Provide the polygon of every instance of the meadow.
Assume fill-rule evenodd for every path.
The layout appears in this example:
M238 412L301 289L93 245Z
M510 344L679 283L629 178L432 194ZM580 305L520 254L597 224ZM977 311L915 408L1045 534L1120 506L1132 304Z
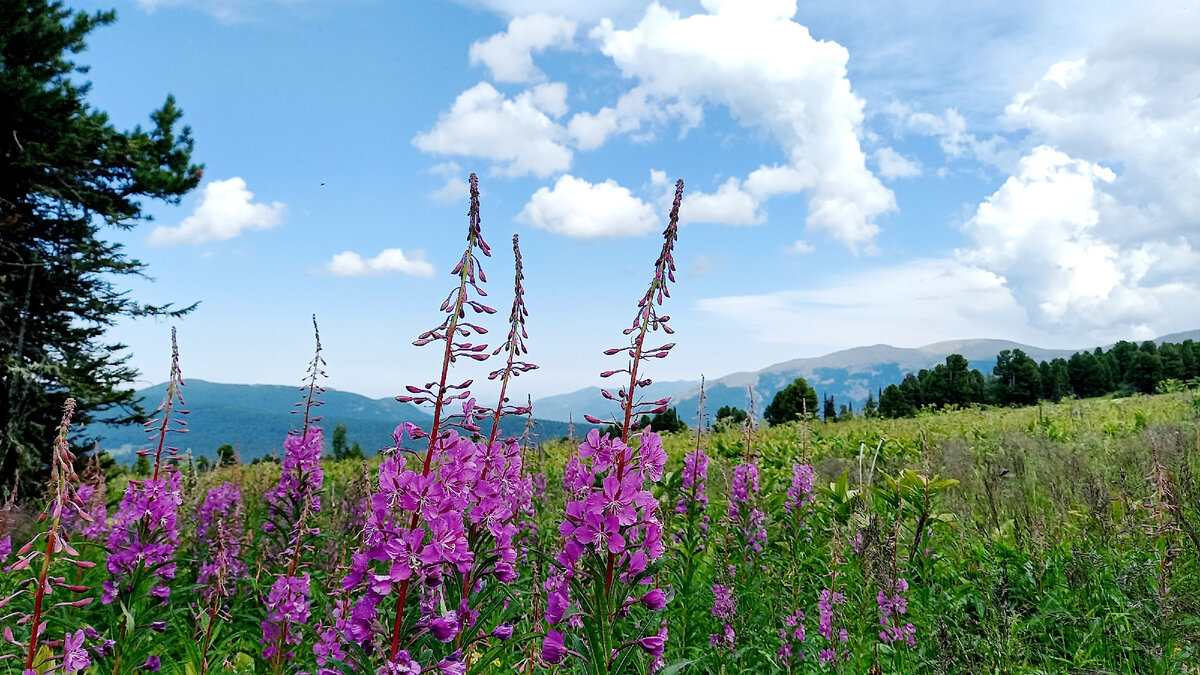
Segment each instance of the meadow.
M696 421L691 432L662 434L637 426L642 415L665 411L670 401L643 401L637 391L673 346L668 315L658 313L669 298L682 180L647 290L609 352L617 366L601 374L625 413L612 435L591 431L583 438L498 437L499 417L531 415L518 394L521 373L530 372L519 244L506 337L495 349L477 343L495 309L483 304L481 261L486 255L473 176L470 226L439 326L417 334L416 344L443 351L443 369L431 382L408 385L399 397L434 411L432 427L397 426L393 450L363 461L329 460L319 417L325 358L319 340L294 412L297 431L284 440L282 461L245 465L230 460L202 473L172 446L183 445L186 354L172 353L168 394L149 425L145 475L115 474L70 443L70 403L56 439L49 485L26 487L0 511L0 611L5 631L0 673L534 673L1186 673L1200 663L1200 480L1200 397L1189 390L1154 396L1080 400L1020 408L955 408L898 419L798 420L776 426L712 424L705 410L677 412ZM502 393L492 408L470 396L471 379L495 379Z

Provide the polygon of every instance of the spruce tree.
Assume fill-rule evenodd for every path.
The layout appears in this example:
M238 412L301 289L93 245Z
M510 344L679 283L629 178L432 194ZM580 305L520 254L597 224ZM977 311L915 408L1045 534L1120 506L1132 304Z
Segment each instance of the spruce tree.
M123 275L145 275L145 264L125 254L121 245L103 239L107 229L129 230L146 219L144 199L175 203L198 184L202 169L191 163L192 141L189 128L176 129L181 113L169 95L162 108L150 114L150 129L116 130L105 113L87 104L88 84L78 79L88 68L71 60L84 49L88 33L115 20L114 12L74 13L59 3L42 0L6 0L0 3L0 483L9 484L19 469L25 477L44 471L61 407L68 395L77 400L76 420L85 426L89 421L135 422L143 416L128 385L138 373L127 364L123 346L105 341L105 330L120 317L177 316L189 310L138 303L116 284Z

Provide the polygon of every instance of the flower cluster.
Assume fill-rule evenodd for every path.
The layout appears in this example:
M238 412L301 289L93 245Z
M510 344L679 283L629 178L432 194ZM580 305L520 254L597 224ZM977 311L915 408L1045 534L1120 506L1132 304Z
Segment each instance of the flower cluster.
M796 611L783 617L784 626L780 629L779 636L781 644L778 650L777 654L785 666L789 666L795 655L795 646L805 642L807 637L804 622L806 617L803 611L797 609ZM799 659L803 661L803 651L799 655Z
M738 465L734 469L729 507L729 518L732 524L738 526L745 541L745 545L757 553L762 551L767 542L767 531L765 523L765 513L754 505L754 500L760 492L759 477L759 468L756 460L750 460Z
M170 587L166 584L175 577L174 553L179 544L179 532L177 526L177 513L182 501L180 490L181 473L172 467L160 477L130 482L122 498L107 541L108 554L107 567L112 579L103 583L102 603L111 604L119 595L139 592L131 586L131 578L139 568L151 570L160 581L149 589L149 595L166 603L170 596Z
M880 588L876 598L880 613L880 625L884 627L879 634L880 640L888 644L898 642L906 643L910 647L915 645L915 628L911 622L900 625L900 616L907 613L907 601L903 594L907 592L909 587L906 579L899 577L890 582L890 588Z
M281 475L278 484L265 495L265 500L278 512L286 507L296 511L306 509L312 513L319 513L321 509L319 493L323 484L323 471L320 462L323 445L323 433L321 427L311 424L305 433L289 435L284 442L284 456ZM262 528L269 532L281 527L291 529L296 523L276 523L269 520Z
M712 587L714 598L712 610L712 616L718 619L723 625L723 633L710 635L710 647L724 647L731 650L734 648L736 635L732 625L733 620L736 614L736 600L731 589L725 586L717 584Z
M787 513L792 514L794 510L804 508L815 502L815 496L813 491L815 479L813 467L807 464L795 463L793 467L793 473L791 485L786 494L784 506Z
M707 509L708 502L706 481L708 470L709 458L703 450L697 450L684 456L684 467L682 473L682 493L675 507L675 513L681 515L688 514L689 504L697 504L702 512ZM707 530L708 517L704 516L703 530Z
M4 642L24 647L14 635L13 629L28 626L30 631L27 646L23 655L24 673L47 672L60 668L65 672L72 673L90 666L90 656L83 646L85 634L81 631L65 634L61 663L50 663L59 659L48 648L54 646L54 641L40 641L47 627L45 612L61 606L79 608L90 604L92 598L88 597L45 604L44 600L57 589L72 593L87 592L87 587L69 583L66 577L50 574L56 561L70 563L78 569L90 568L93 564L79 559L80 554L70 543L70 532L64 519L69 513L87 522L90 516L78 491L79 479L73 464L76 458L70 449L67 439L75 408L75 399L68 398L64 405L63 414L54 443L51 461L51 496L42 518L49 522L49 528L38 533L17 552L17 560L3 572L10 575L27 570L39 570L36 577L20 580L17 591L0 600L0 608L23 596L32 599L32 612L14 611L10 608L4 619ZM0 541L0 561L6 561L11 552L11 534ZM0 655L0 661L18 658L17 654ZM39 556L43 559L37 566L32 564Z
M286 649L285 645L298 645L301 641L301 634L297 626L307 624L310 614L310 575L305 573L297 576L280 575L276 579L266 599L267 617L261 624L263 635L260 642L263 646L263 658L269 661L278 657L291 661L295 655L290 650L280 654L279 649Z
M578 455L571 460L571 473L564 479L569 498L559 532L565 544L557 559L561 572L548 581L546 620L552 625L560 624L570 601L571 582L602 584L606 596L610 594L615 580L628 585L632 594L639 585L652 583L652 578L644 576L648 566L663 554L661 525L658 519L658 500L646 489L648 481L661 480L666 457L659 436L652 432L642 433L640 450L637 454L623 442L593 429L578 449ZM631 599L652 610L661 609L665 604L665 596L660 589L651 588ZM566 654L558 649L561 638L549 635L543 647L543 659L553 663ZM655 642L639 640L632 642L654 657ZM624 603L618 613L630 605Z
M204 556L196 582L205 588L205 597L210 600L214 593L226 595L230 592L227 585L230 581L244 577L248 571L246 563L242 560L240 554L243 531L243 505L241 492L236 483L227 482L208 491L197 513L197 543Z
M829 646L819 651L818 657L821 664L830 663L838 659L838 653L837 642L848 643L848 631L844 629L835 629L835 606L844 604L846 600L844 594L828 589L823 589L819 595L818 604L818 631L827 642ZM845 650L845 657L849 658L849 651Z

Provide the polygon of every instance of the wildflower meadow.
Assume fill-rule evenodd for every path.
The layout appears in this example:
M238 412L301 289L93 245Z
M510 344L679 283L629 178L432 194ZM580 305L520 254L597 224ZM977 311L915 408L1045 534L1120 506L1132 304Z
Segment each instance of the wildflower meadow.
M1156 396L1078 400L1021 408L970 406L895 418L821 422L809 413L767 429L749 399L745 421L715 423L706 407L678 412L691 428L661 433L645 421L670 409L671 401L641 395L677 340L668 315L685 187L680 180L644 294L630 299L629 324L613 327L603 396L620 405L617 418L589 417L578 437L540 438L519 377L537 368L537 318L554 310L526 306L520 240L512 238L515 268L502 275L489 267L477 178L472 174L466 242L434 327L407 326L416 347L440 352L441 368L425 381L397 385L397 400L421 405L433 414L430 426L399 425L384 452L360 461L329 458L320 413L326 372L338 359L321 346L318 318L314 318L314 352L292 413L295 432L281 440L280 461L242 464L234 457L199 471L187 448L186 353L172 339L167 394L146 428L145 473L106 475L97 454L71 444L74 401L63 408L46 485L19 479L0 512L0 673L358 674L481 673L1195 673L1200 662L1200 399L1188 388ZM525 435L506 438L498 422L508 416L528 419ZM484 402L471 393L479 377L498 384L499 398ZM490 304L512 292L507 317Z

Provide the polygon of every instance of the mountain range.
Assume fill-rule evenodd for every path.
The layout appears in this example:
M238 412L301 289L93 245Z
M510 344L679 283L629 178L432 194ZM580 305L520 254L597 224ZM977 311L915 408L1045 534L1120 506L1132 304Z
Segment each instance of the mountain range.
M1080 349L1047 349L999 339L968 339L940 342L916 348L901 348L883 344L846 349L818 357L789 360L752 372L740 372L709 380L705 384L706 408L710 414L726 405L748 410L748 390L753 389L756 409L759 415L775 394L797 378L804 377L820 396L834 396L836 404L849 403L859 410L870 393L900 382L907 373L935 367L951 354L960 354L969 360L971 367L990 375L1000 351L1020 349L1036 361L1068 358ZM579 421L584 413L608 412L610 402L601 397L599 388L591 387L570 393L535 399L532 407L537 416L565 421L569 415ZM669 396L681 419L688 421L694 420L699 400L699 382L665 382L653 384L643 399L652 400ZM1200 340L1200 329L1162 336L1154 341L1178 343L1188 339Z
M777 392L801 376L823 396L833 396L837 404L849 403L859 410L869 394L901 381L906 373L934 367L951 354L960 354L969 360L971 367L989 375L1001 350L1020 349L1037 361L1065 358L1080 350L1048 349L997 339L972 339L941 342L915 348L899 348L884 344L847 349L818 357L794 359L751 372L734 373L706 381L706 408L711 414L724 405L748 409L748 390L753 390L758 414ZM188 434L172 438L172 444L213 459L219 446L226 443L237 446L244 461L277 453L289 431L300 425L293 412L300 395L295 386L224 384L189 378L186 388ZM391 445L395 426L408 421L427 428L433 418L412 404L400 404L391 398L375 399L329 388L323 396L324 404L318 409L328 440L335 425L346 424L348 445L358 442L367 455ZM618 413L617 405L603 398L600 387L589 387L572 392L535 399L535 432L541 439L567 436L569 420L574 422L576 435L582 437L592 427L583 420L584 413L605 419ZM102 439L99 446L122 461L132 461L133 451L147 446L147 436L141 428L94 424L82 432ZM682 420L693 421L699 398L699 381L658 381L638 393L643 401L669 397ZM136 392L147 409L153 409L165 394L165 382ZM502 434L516 437L524 432L525 419L512 417L501 421ZM1156 342L1200 341L1200 330L1161 336Z
M235 445L244 461L279 453L288 432L302 425L295 403L301 399L296 386L225 384L190 378L183 389L188 433L169 436L169 444L192 452L193 456L215 458L217 448L224 444ZM350 392L328 389L320 398L325 402L313 413L321 416L328 449L334 427L338 424L346 424L348 446L357 442L368 456L394 443L391 433L402 423L411 422L428 429L433 417L411 404L401 404L391 398L373 399ZM95 424L81 430L84 434L100 437L100 448L123 462L132 462L135 451L148 446L147 433L139 426L118 426ZM153 410L165 396L166 384L162 383L136 392L146 410ZM566 422L535 420L535 433L544 438L566 436L568 426ZM506 436L520 436L527 421L521 416L501 420L501 431ZM578 433L585 433L592 425L580 424ZM491 428L489 423L481 421L486 433Z

